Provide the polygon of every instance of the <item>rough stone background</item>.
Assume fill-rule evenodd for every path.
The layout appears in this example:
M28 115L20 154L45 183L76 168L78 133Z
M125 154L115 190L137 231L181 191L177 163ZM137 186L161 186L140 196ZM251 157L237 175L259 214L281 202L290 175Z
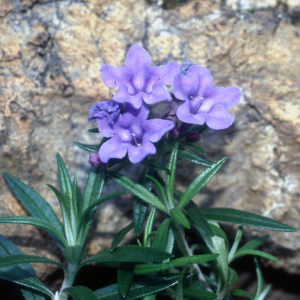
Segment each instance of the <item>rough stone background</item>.
M235 125L226 130L204 132L200 144L207 152L208 159L216 160L225 155L229 156L228 162L197 199L200 206L225 206L259 213L299 228L300 196L300 96L299 92L300 2L291 0L239 1L185 1L179 5L178 1L120 1L88 0L84 1L66 0L61 1L41 0L0 0L0 169L9 172L35 189L58 211L59 207L53 194L45 183L58 185L55 152L61 153L72 177L77 172L81 189L89 169L87 153L72 145L73 141L96 143L96 136L85 132L94 125L87 123L87 108L98 101L110 98L114 91L103 85L98 70L102 64L123 65L127 50L132 45L138 43L146 48L152 57L154 65L175 61L179 63L187 58L210 69L216 86L239 86L244 94L240 103L231 111L236 117ZM109 247L112 237L117 230L130 222L132 201L128 198L103 205L99 211L91 238L90 249L92 253ZM58 248L47 239L47 234L30 226L0 225L0 232L15 242L24 253L41 255L61 260L61 254ZM285 277L289 273L299 280L300 270L300 233L283 233L271 232L271 239L264 248L282 260L281 264L272 264L267 268L281 268ZM0 182L0 216L25 215L26 211L18 204L1 177ZM183 188L202 168L182 163L181 173L178 177L178 188ZM291 290L284 293L279 288L272 293L272 299L296 299ZM37 271L43 280L55 269L38 264ZM263 230L246 230L246 237L266 234Z

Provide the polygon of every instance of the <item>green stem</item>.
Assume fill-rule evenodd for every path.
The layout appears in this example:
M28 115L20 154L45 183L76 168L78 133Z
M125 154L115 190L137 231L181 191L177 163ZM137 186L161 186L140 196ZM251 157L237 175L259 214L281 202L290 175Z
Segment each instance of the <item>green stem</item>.
M175 238L184 257L194 256L186 241L184 235L184 231L182 227L178 225L179 226L174 226L175 230ZM196 272L200 281L203 285L208 291L212 291L210 287L208 285L206 281L202 272L197 264L190 265Z
M63 290L67 288L72 287L73 283L74 283L75 277L77 273L76 267L77 269L77 264L78 263L74 264L69 263L68 266L68 274L66 274L60 290L59 295L59 300L67 300L68 296L66 293L62 294Z

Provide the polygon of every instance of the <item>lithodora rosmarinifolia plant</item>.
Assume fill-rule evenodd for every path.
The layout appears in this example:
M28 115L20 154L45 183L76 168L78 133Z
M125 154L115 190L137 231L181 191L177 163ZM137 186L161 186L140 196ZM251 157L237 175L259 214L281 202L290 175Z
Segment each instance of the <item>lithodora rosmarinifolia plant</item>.
M230 264L235 260L247 255L280 261L273 256L257 249L269 236L264 236L254 239L241 247L239 245L244 225L290 232L297 229L268 218L244 211L227 208L214 208L200 209L192 200L196 195L224 164L227 156L215 162L206 159L204 150L195 144L200 138L200 133L208 127L215 130L229 128L235 119L227 110L237 104L241 95L237 87L215 88L209 70L187 60L180 66L175 62L160 66L151 66L151 58L144 48L136 45L129 49L124 67L103 65L100 70L103 81L109 87L119 87L112 99L94 104L89 110L89 121L97 121L97 126L88 132L101 133L103 137L99 144L89 145L74 142L78 147L91 152L89 160L91 167L83 193L77 188L77 176L71 181L61 156L57 153L57 161L61 190L49 185L59 201L63 224L46 201L32 189L8 173L4 173L7 184L32 216L13 216L0 218L0 223L29 224L46 230L62 250L68 265L46 258L32 255L23 255L15 245L4 237L0 235L0 278L18 283L25 300L38 299L66 300L70 296L74 299L96 300L135 299L151 300L158 299L234 299L239 296L254 300L263 300L270 289L270 285L263 289L263 281L259 264L255 257L258 285L252 296L246 291L229 288L238 281L238 275ZM86 254L87 238L98 204L128 192L133 193L133 221L117 233L112 242L111 248L92 255ZM94 262L117 269L118 283L93 291L83 286L73 286L76 275L85 264ZM54 293L38 279L30 263L55 264L64 270L64 278L60 290ZM174 189L178 157L206 168L193 179L184 192ZM239 224L235 239L231 247L226 234L219 225L218 221ZM129 164L141 164L143 167L137 183L120 172ZM150 106L162 100L170 102L170 108L159 118L154 118ZM138 237L136 245L118 246L126 234L133 229ZM125 190L102 196L103 187L111 180ZM191 231L199 236L200 244L189 245L187 238ZM157 228L153 226L158 211L161 211ZM172 93L166 89L165 85L172 85Z

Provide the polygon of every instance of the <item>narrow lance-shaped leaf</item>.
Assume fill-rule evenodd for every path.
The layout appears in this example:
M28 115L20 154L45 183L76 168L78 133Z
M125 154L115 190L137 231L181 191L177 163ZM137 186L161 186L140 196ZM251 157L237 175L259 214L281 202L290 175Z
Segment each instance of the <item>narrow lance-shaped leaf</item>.
M27 264L20 264L13 267L2 268L0 274L0 278L9 281L14 282L23 287L21 288L23 295L26 293L26 295L30 294L30 291L26 292L23 288L37 291L48 296L52 297L54 296L50 290L37 278L34 270L30 264L26 263ZM7 257L14 255L22 255L21 251L10 241L1 235L0 236L0 258ZM37 298L37 300L43 300L42 295L41 298Z
M131 223L121 230L114 236L111 247L110 251L114 251L119 244L123 239L128 232L133 228L133 222L131 222Z
M163 271L173 267L181 267L186 265L187 264L197 264L209 261L216 259L219 255L217 254L208 254L206 255L198 255L180 258L172 260L166 263L158 264L140 264L135 266L134 273L138 275L146 274L150 274L150 273Z
M256 272L257 276L257 286L255 291L253 295L253 299L256 300L259 296L262 290L262 289L264 282L262 275L262 272L258 261L256 257L254 259Z
M139 235L142 230L145 219L146 219L148 207L148 203L145 202L135 195L134 197L133 204L133 219L134 229L136 234ZM150 192L151 192L152 188L152 182L147 177L147 173L148 175L153 173L153 169L147 168L149 167L144 167L139 177L138 182L140 184L146 189Z
M247 292L243 290L237 289L230 291L229 293L234 296L244 297L247 298L252 299L252 296Z
M46 300L45 296L39 292L37 291L33 291L29 289L25 288L20 288L20 289L25 300ZM52 299L54 299L53 297ZM47 298L48 300L48 297Z
M267 286L262 292L257 299L254 300L264 300L266 296L270 290L272 286L271 284Z
M191 162L201 165L209 167L210 166L214 163L201 156L188 149L178 150L178 155L179 157Z
M83 286L76 286L74 287L70 287L63 290L62 294L69 294L75 300L81 300L85 299L92 300L98 300L97 296L88 288Z
M64 269L65 272L68 272L67 268L62 264L56 261L46 258L37 256L29 255L11 255L13 256L9 256L2 258L0 258L0 269L8 267L16 266L17 265L27 263L40 263L56 265Z
M210 220L220 221L232 223L249 226L264 228L279 231L293 232L298 231L297 229L292 227L276 221L272 219L248 212L235 209L227 208L210 208L208 209L203 209L202 212L207 219Z
M280 260L273 256L267 253L257 250L245 250L241 251L238 251L234 256L232 260L232 261L240 257L247 255L251 255L258 256L272 260L278 262L280 262Z
M161 250L163 251L165 246L168 234L170 222L172 220L168 218L166 219L165 219L158 229L153 240L152 247L152 248L156 249Z
M203 229L209 236L213 237L214 235L214 234L208 222L204 216L201 211L195 203L192 200L186 205L185 210L187 214L195 223L197 225Z
M169 162L168 167L171 171L171 173L167 175L166 181L166 185L167 195L169 199L171 207L172 208L174 207L175 203L173 198L174 198L173 192L174 188L174 184L176 171L177 162L178 150L178 143L176 143L171 154Z
M152 230L155 214L156 209L157 208L153 207L149 215L145 226L144 235L144 246L147 247L151 247L150 239L152 231Z
M231 249L228 255L228 259L229 263L231 262L236 252L240 242L241 238L242 238L243 228L242 226L239 226L237 233L235 237L235 239Z
M146 175L146 177L153 181L155 188L156 191L161 200L165 203L167 203L167 196L165 191L162 185L159 183L157 179L149 175Z
M166 209L160 200L154 195L141 185L136 183L129 178L125 176L118 173L110 172L108 173L112 180L114 181L118 184L132 193L136 196L148 203L156 207L165 212L167 212Z
M148 295L154 294L174 285L178 282L179 275L175 274L177 275L172 275L160 277L149 277L140 279L135 282L131 285L130 289L127 294L126 299L127 300L139 299ZM94 292L96 296L97 296L99 300L122 300L124 299L119 292L118 284L114 284L100 289Z
M181 143L180 141L180 145L183 145L193 149L194 150L195 150L205 155L206 154L204 150L200 147L196 145L189 143L191 142L186 141L182 141Z
M78 215L77 198L77 175L75 174L72 186L72 192L70 209L72 210L70 211L71 217L71 223L74 229L72 230L76 230L76 228L78 224Z
M189 265L189 264L188 262L182 271L180 275L180 276L176 289L175 300L180 300L184 299L183 296L183 283L184 275Z
M135 246L124 246L118 247L113 251L109 249L102 251L97 254L90 257L81 263L80 266L84 265L88 263L95 262L101 263L102 262L155 262L164 260L173 256L172 254L147 247Z
M42 219L50 223L63 235L63 229L61 224L51 206L47 203L45 199L40 196L37 192L27 185L23 183L8 173L3 171L3 175L7 183L15 195L18 199L26 208L30 213L34 217Z
M133 271L134 265L131 263L121 263L121 264L118 269L117 275L119 288L121 295L125 298L128 292L133 281L134 275Z
M100 144L94 145L83 144L78 142L73 142L74 145L86 151L91 152L98 152L100 147Z
M57 153L57 164L59 173L59 177L62 191L67 201L71 201L72 193L72 186L70 178L67 170L63 160L59 153Z
M94 128L92 128L87 130L88 132L93 133L99 133L98 127Z
M211 166L207 168L196 177L189 186L183 194L181 198L177 207L182 210L189 202L206 184L216 173L223 165L227 159L227 157L224 157L224 158L211 165Z
M239 249L238 251L249 250L253 250L257 248L265 242L269 237L269 235L265 235L265 236L260 237L252 240L247 243L240 248Z
M35 226L46 230L56 237L60 241L63 246L67 246L67 242L65 238L53 225L48 222L41 219L32 217L24 216L10 216L8 217L1 217L0 219L0 223L22 224L25 224Z
M190 225L189 222L184 214L181 210L176 207L175 207L170 210L170 215L174 222L174 220L180 223L184 228L189 229L190 229Z

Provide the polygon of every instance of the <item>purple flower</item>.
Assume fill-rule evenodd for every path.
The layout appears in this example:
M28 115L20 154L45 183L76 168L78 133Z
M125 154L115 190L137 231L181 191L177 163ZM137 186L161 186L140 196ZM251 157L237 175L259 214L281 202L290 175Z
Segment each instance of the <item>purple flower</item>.
M206 122L207 126L213 129L224 129L229 127L234 121L234 117L228 113L228 109L236 105L240 98L241 93L238 87L216 88L213 87L213 81L209 70L204 67L194 65L189 61L185 62L181 68L181 72L175 75L173 82L173 91L176 98L185 101L177 110L177 117L185 123L202 125Z
M89 114L92 116L88 118L88 121L91 121L96 120L99 131L103 136L108 137L112 136L114 133L113 126L117 121L121 112L122 106L122 105L112 100L107 100L105 101L99 102L93 105L89 108Z
M121 103L125 102L129 102L137 109L141 107L143 101L148 104L152 104L164 100L170 101L171 97L168 91L163 86L163 84L172 84L174 75L179 72L179 65L173 62L166 65L151 67L151 58L145 49L138 45L133 45L128 52L124 67L116 66L103 65L100 70L101 76L105 85L112 88L119 87L113 98L116 101Z
M100 158L99 155L99 153L97 152L93 152L95 153L91 153L89 157L89 163L92 165L98 167L107 165L105 164L107 163L103 163Z
M107 163L112 158L116 158L121 159L128 153L129 160L133 163L137 163L143 160L147 155L156 153L156 149L153 143L159 141L163 135L174 127L174 123L172 121L159 119L151 119L147 120L149 109L144 103L139 110L135 109L130 105L127 105L123 114L119 117L118 121L114 126L114 133L111 139L104 143L99 150L99 154L101 161Z

